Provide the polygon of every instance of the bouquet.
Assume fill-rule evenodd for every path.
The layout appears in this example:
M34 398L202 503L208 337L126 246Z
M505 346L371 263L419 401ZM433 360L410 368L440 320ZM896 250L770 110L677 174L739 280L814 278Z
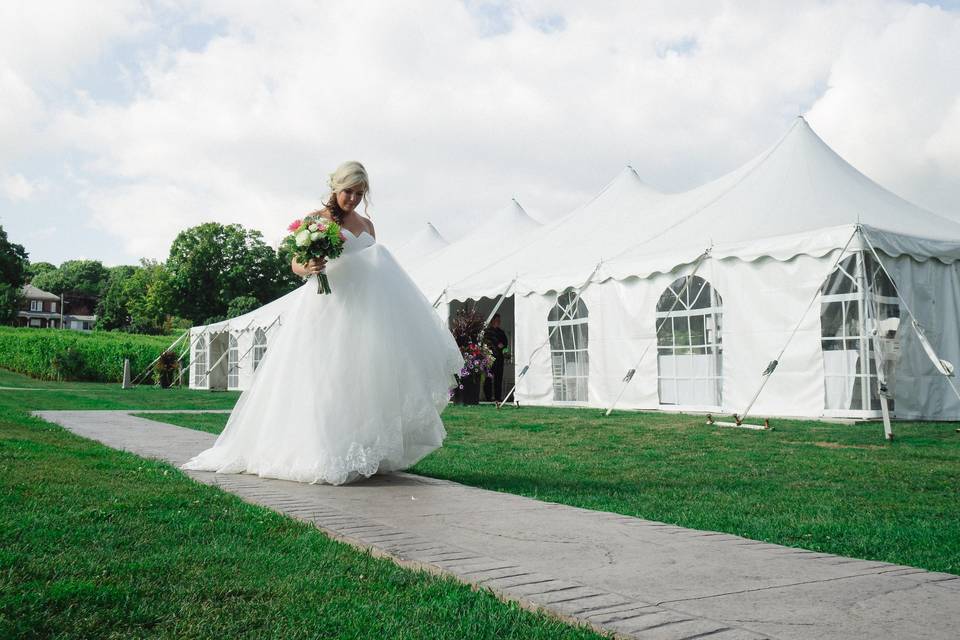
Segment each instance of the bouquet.
M333 221L316 214L311 214L302 219L295 220L288 227L289 235L285 237L281 244L299 263L305 264L311 259L323 259L330 260L339 257L342 253L345 240L339 224ZM318 294L331 294L329 281L325 272L321 271L318 275Z

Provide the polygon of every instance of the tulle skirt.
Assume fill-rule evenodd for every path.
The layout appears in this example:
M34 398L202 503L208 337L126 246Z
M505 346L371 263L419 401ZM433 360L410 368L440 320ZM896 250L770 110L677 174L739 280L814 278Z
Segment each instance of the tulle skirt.
M291 302L283 313L281 327L269 346L248 390L242 394L216 444L186 463L182 468L230 473L246 473L310 483L341 484L378 473L405 469L441 445L446 435L440 416L463 361L453 338L425 297L385 248L375 244L333 260L327 269L332 295L317 295L317 282L313 277L291 295Z

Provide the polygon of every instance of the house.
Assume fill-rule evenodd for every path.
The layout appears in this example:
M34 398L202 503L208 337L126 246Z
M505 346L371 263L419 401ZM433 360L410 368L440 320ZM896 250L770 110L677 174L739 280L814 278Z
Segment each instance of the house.
M40 328L65 328L84 331L92 330L96 321L96 315L92 314L93 306L88 300L74 300L70 299L62 300L60 296L37 288L27 283L21 290L23 301L17 320L18 326Z
M27 283L20 292L24 299L18 314L17 326L26 326L38 328L55 328L60 327L62 310L59 296L37 288Z

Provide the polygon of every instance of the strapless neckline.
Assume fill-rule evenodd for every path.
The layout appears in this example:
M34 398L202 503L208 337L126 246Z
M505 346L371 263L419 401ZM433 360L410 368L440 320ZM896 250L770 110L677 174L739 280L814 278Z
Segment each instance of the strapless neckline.
M341 227L341 230L350 234L354 239L358 239L365 234L372 239L374 239L372 235L368 231L364 230L358 235L354 233L345 227Z

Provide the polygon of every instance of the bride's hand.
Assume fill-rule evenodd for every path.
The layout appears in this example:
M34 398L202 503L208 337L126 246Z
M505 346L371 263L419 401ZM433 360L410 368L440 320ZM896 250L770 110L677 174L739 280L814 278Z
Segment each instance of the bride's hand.
M322 258L313 258L308 261L305 266L308 274L311 275L316 274L324 270L326 264L326 260Z

